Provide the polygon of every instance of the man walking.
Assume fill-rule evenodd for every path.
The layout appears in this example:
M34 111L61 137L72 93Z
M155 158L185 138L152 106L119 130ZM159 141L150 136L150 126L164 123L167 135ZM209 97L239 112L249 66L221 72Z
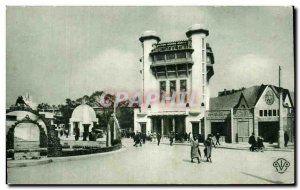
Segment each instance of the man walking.
M161 138L161 136L159 132L157 135L157 145L159 146Z
M254 133L252 133L252 136L250 136L248 143L251 144L250 151L254 152L252 151L254 151L256 146L256 142Z
M216 145L221 145L219 141L220 137L220 134L218 132L216 135Z
M286 148L289 140L289 137L287 133L287 131L285 131L284 134L284 145Z
M174 138L174 135L172 131L170 134L170 146L172 146Z

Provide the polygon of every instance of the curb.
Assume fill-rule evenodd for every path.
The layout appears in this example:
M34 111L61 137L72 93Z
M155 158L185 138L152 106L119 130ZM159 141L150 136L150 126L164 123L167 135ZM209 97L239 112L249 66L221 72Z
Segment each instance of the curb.
M249 144L249 147L230 147L218 146L215 148L220 149L224 149L239 150L249 150L250 146ZM289 152L294 152L294 149L286 149L270 148L265 148L264 151L274 151ZM173 143L173 145L188 146L190 146L190 144L186 143ZM168 145L170 144L166 142L162 142L159 144L163 144ZM202 146L200 143L200 147L204 147L203 143ZM156 143L150 142L151 144L155 144Z
M120 149L114 151L106 152L91 154L82 155L74 156L62 157L58 157L46 158L42 160L32 160L23 162L13 163L15 161L7 161L7 168L24 167L41 165L50 163L55 162L74 161L79 160L83 160L89 158L95 157L103 155L108 155L112 154L126 150L123 145L122 145Z

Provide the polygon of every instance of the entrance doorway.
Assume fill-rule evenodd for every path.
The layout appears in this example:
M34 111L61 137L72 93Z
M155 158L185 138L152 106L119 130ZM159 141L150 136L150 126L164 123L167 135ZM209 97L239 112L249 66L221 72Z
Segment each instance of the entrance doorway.
M140 124L141 126L141 133L145 133L146 135L146 123L142 123Z
M258 125L258 135L263 137L265 142L271 142L269 143L277 142L278 138L279 122L259 122Z
M193 136L197 137L198 139L198 135L200 134L199 126L199 122L192 122L192 132Z

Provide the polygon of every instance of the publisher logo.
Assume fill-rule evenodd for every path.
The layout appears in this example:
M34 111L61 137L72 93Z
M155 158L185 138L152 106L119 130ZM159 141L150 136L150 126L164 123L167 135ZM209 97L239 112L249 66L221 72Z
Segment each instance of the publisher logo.
M283 158L280 158L276 160L273 164L273 165L276 169L278 173L283 174L287 169L290 165L290 164L287 160Z

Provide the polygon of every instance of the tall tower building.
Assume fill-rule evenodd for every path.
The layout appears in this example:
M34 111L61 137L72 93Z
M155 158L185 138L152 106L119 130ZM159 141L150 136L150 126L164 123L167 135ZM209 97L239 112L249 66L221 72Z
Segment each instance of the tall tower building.
M215 72L213 70L214 58L212 50L206 41L209 31L200 25L196 24L189 28L186 33L187 39L178 41L166 42L161 43L158 35L153 31L146 31L139 39L142 45L142 57L141 62L143 98L143 103L139 109L135 109L134 114L134 130L144 133L159 133L163 135L168 135L173 131L178 137L190 132L195 135L201 134L205 136L205 115L209 105L209 81Z

